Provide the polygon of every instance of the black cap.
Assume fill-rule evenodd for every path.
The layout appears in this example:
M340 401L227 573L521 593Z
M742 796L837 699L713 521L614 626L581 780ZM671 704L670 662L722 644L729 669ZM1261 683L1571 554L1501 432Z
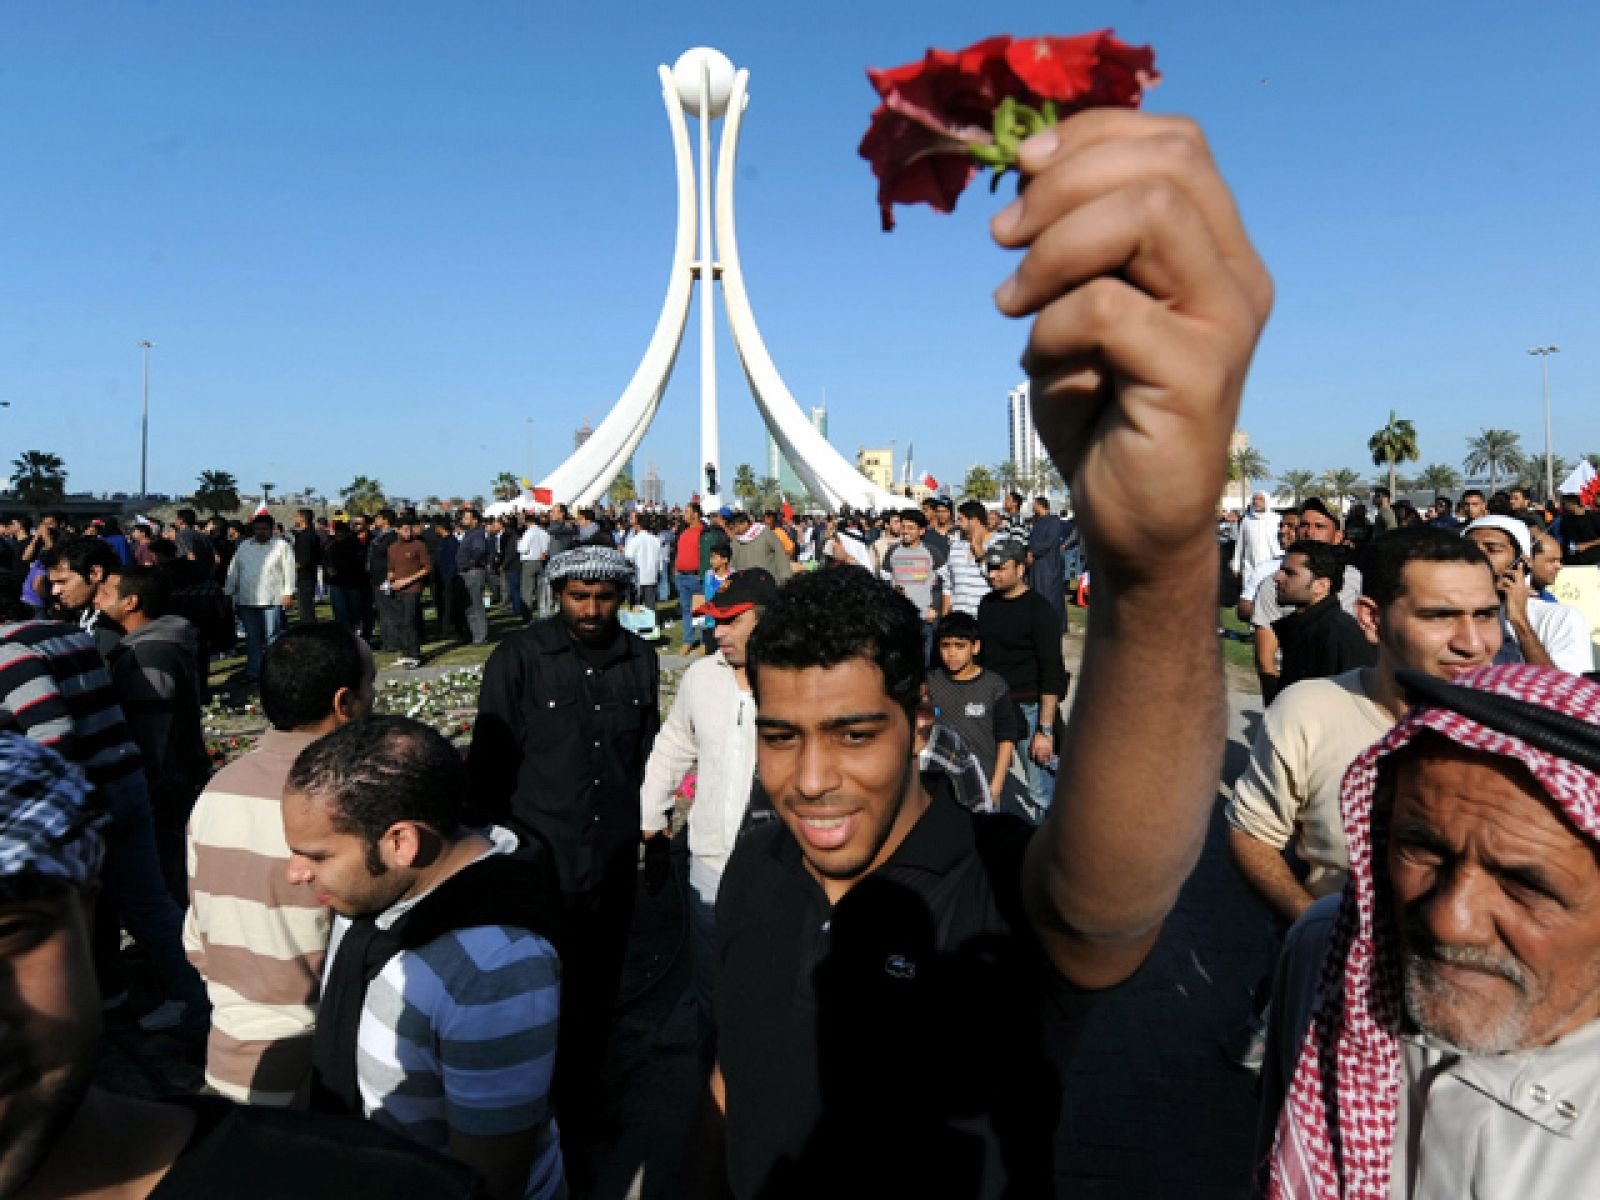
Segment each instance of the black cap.
M733 572L701 611L715 619L733 618L754 607L768 607L776 601L778 588L773 576L763 568L752 568Z
M999 537L990 541L984 555L984 564L986 568L1001 566L1010 563L1025 563L1027 558L1027 549L1026 544L1015 538L1007 537Z

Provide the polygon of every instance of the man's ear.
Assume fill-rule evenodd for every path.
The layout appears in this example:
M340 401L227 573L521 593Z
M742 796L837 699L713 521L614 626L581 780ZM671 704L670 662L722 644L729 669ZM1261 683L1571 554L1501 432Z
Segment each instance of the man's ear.
M355 691L348 687L340 687L336 692L333 698L331 711L341 723L348 722L354 719L351 709L355 698Z
M382 836L379 843L380 857L387 864L407 869L418 864L423 855L424 840L421 827L414 821L398 821L387 829Z
M1371 597L1361 595L1356 602L1354 615L1369 643L1378 646L1381 642L1382 622L1381 609Z

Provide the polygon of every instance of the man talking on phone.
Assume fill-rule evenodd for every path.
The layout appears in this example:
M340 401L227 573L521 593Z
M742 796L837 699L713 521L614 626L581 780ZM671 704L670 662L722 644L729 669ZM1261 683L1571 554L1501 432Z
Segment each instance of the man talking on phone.
M1588 622L1575 607L1545 601L1532 595L1528 575L1532 536L1526 523L1512 517L1491 515L1470 522L1463 535L1478 545L1490 562L1501 598L1505 640L1495 662L1524 662L1534 665L1551 666L1577 675L1594 670L1594 654Z

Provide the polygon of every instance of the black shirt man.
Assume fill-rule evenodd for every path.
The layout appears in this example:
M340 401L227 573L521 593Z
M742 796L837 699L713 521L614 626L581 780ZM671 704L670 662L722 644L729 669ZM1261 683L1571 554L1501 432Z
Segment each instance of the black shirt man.
M1280 601L1296 606L1293 612L1272 622L1281 648L1280 689L1306 679L1330 677L1352 669L1377 665L1377 647L1368 640L1355 619L1342 609L1339 598L1345 570L1339 548L1322 542L1302 539L1291 544L1274 579Z
M560 606L558 614L507 636L486 664L469 759L476 801L489 819L544 842L551 852L563 898L562 1009L555 1095L564 1142L586 1136L596 1115L597 1087L618 989L637 880L640 787L659 723L659 661L653 648L620 626L617 609L634 575L633 563L612 548L579 547L551 559L546 572Z

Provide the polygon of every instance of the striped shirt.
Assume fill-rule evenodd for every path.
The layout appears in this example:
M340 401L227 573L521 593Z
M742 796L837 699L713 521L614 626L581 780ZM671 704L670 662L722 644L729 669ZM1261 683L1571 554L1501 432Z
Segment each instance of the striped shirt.
M189 908L184 927L184 951L205 980L214 1012L206 1053L206 1080L216 1090L242 1103L284 1106L304 1101L310 1076L315 1009L330 929L331 912L314 901L310 890L287 882L289 854L282 823L282 792L295 757L316 738L315 734L270 730L256 748L218 773L200 796L191 815L188 832Z
M975 558L970 541L963 537L951 537L950 552L946 567L950 583L951 610L967 613L975 617L982 599L991 589L982 563Z
M113 689L107 668L90 635L58 622L40 620L0 626L0 731L16 732L53 749L82 769L107 806L148 803L141 758Z
M564 1172L549 1096L554 1066L559 1004L559 961L549 942L530 931L504 926L483 926L454 931L390 959L367 989L357 1039L357 1073L364 1111L372 1120L437 1151L448 1152L450 1131L482 1138L522 1133L537 1140L524 1196L543 1198L564 1195ZM512 853L518 845L515 835L500 826L485 831L494 844L486 854ZM375 919L387 929L423 896L393 906ZM331 965L349 921L336 916L328 960Z

